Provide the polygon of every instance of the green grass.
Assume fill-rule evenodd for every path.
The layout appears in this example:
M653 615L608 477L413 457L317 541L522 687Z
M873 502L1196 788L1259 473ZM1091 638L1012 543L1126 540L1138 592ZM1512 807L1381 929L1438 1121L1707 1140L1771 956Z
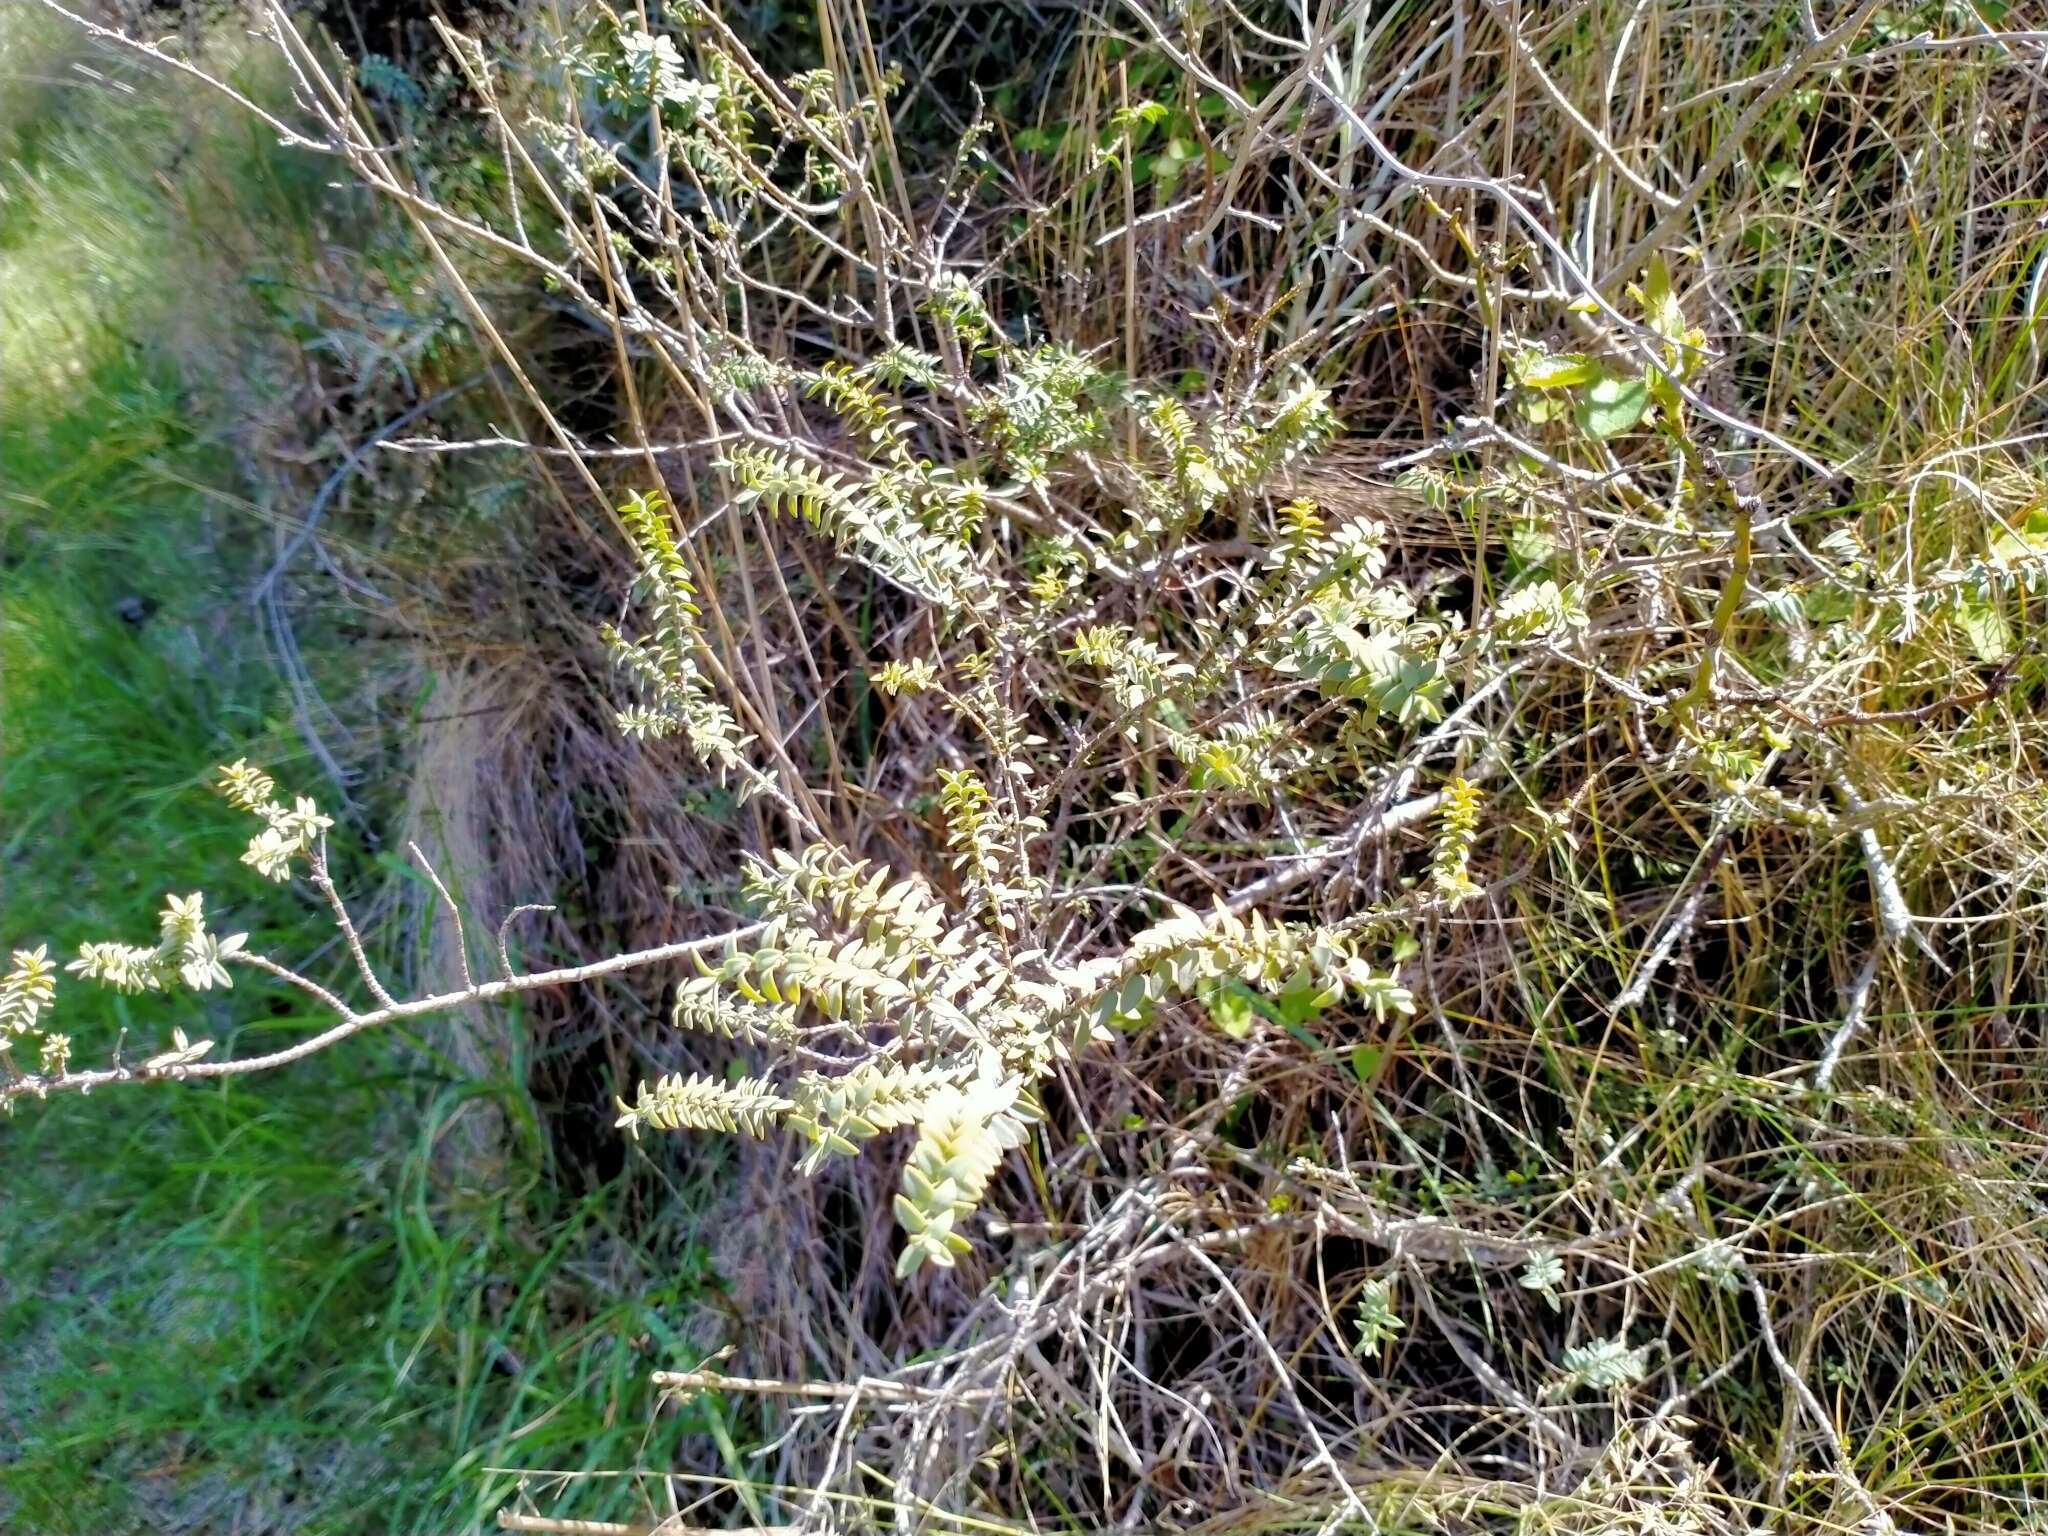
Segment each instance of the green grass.
M615 1189L560 1196L514 1060L501 1081L459 1081L442 1054L375 1037L273 1076L26 1106L0 1129L0 1527L37 1532L363 1530L472 1530L511 1490L515 1465L564 1472L663 1464L695 1418L656 1412L647 1371L689 1360L687 1320L714 1285L682 1213L650 1251L611 1226ZM246 596L273 546L232 443L241 424L206 376L211 359L253 345L291 356L231 255L205 270L183 225L199 192L163 172L163 132L227 144L200 191L232 198L214 217L267 233L271 276L291 274L322 208L319 181L186 101L75 93L0 129L8 195L0 263L0 637L0 945L49 943L61 959L84 938L150 936L165 892L205 889L218 925L294 962L321 952L333 930L303 891L269 885L236 861L250 828L204 786L213 764L246 754L271 766L288 787L326 793ZM246 977L231 994L130 999L75 983L62 987L53 1025L72 1035L79 1062L150 1053L176 1024L236 1055L277 1047L329 1022ZM0 27L0 73L62 77L60 43L13 18ZM446 1155L449 1126L486 1103L510 1129L488 1169ZM344 681L365 663L316 620L301 633L313 680ZM579 1496L593 1514L644 1508L634 1481L613 1478ZM343 828L336 861L369 872L360 829ZM194 291L228 297L219 309L191 303Z

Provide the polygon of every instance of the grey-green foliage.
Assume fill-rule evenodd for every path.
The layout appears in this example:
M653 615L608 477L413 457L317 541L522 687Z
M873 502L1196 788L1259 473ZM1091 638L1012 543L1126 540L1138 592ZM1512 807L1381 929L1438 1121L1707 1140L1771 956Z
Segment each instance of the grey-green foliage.
M1008 340L966 280L951 275L928 286L922 305L965 352L959 367L891 341L866 365L828 363L787 380L838 425L835 434L733 444L718 462L734 506L797 519L828 539L847 566L925 606L942 649L886 658L872 674L887 693L928 698L975 743L975 760L932 772L955 896L871 865L823 838L753 865L745 884L768 926L678 991L675 1024L741 1042L765 1062L736 1081L669 1075L620 1103L621 1127L797 1133L808 1170L897 1128L915 1131L896 1212L907 1236L903 1265L949 1264L968 1246L963 1227L1001 1162L1038 1118L1037 1085L1099 1031L1140 1022L1162 1003L1229 979L1329 1002L1348 993L1379 1013L1411 1006L1405 988L1366 959L1359 934L1230 912L1168 915L1108 956L1071 957L1049 946L1061 902L1046 841L1055 783L1073 749L1055 724L1063 712L1118 742L1156 731L1194 794L1265 800L1314 760L1292 721L1327 698L1402 723L1428 718L1440 699L1451 626L1426 618L1386 569L1381 528L1359 518L1329 526L1304 502L1272 514L1267 486L1337 430L1323 392L1308 384L1222 411L1127 388L1070 347ZM672 516L656 495L639 496L624 513L640 561L644 635L611 641L642 702L619 714L628 734L682 734L709 766L766 786L773 774L738 736L710 678L711 657ZM1082 607L1130 581L1122 562L1150 560L1226 504L1267 523L1270 545L1246 570L1244 597L1186 632L1187 655L1148 626L1086 621ZM1031 502L1093 471L1129 427L1140 448L1112 473L1134 495L1134 521L1117 533L1064 533L1029 583L1015 580L1006 541ZM1246 667L1268 676L1273 703L1248 706L1239 697Z
M810 1144L799 1166L809 1172L891 1130L915 1126L916 1138L895 1208L907 1238L901 1269L950 1264L970 1246L960 1227L979 1202L1005 1151L1019 1144L1039 1115L1035 1089L1056 1063L1086 1049L1094 1030L1141 1018L1152 1006L1220 977L1241 978L1276 994L1305 984L1327 1002L1348 991L1378 1011L1412 1007L1404 988L1366 963L1349 937L1334 931L1219 914L1179 916L1137 935L1119 958L1076 965L1008 950L998 921L951 910L918 877L897 878L828 844L798 854L780 851L746 871L749 894L767 916L767 928L680 987L672 1016L677 1027L745 1040L770 1056L770 1071L727 1081L672 1075L641 1086L634 1102L620 1101L620 1127L727 1131L762 1136L780 1124ZM795 1059L790 1047L806 1041L839 1046L839 1064L827 1070Z
M622 1127L797 1134L807 1171L897 1129L915 1133L898 1205L906 1267L950 1262L967 1247L964 1227L1008 1151L1030 1132L1045 1075L1103 1032L1225 980L1332 1001L1348 993L1378 1013L1411 1006L1397 978L1368 960L1366 932L1276 921L1256 912L1165 913L1107 954L1068 954L1058 939L1069 910L1050 836L1062 781L1099 784L1112 749L1164 743L1186 795L1265 802L1323 764L1297 725L1333 700L1341 710L1406 726L1437 710L1455 627L1427 613L1386 567L1382 529L1365 518L1325 522L1306 501L1273 510L1285 474L1331 441L1340 427L1324 391L1304 378L1235 402L1179 398L1110 374L1086 351L1004 327L968 275L936 266L907 284L937 350L878 333L870 357L808 365L767 360L759 337L712 339L720 396L746 427L715 461L716 492L733 510L795 520L829 541L843 577L920 609L922 644L867 665L878 690L947 718L959 752L930 770L949 892L867 863L810 824L792 770L740 735L691 579L700 559L659 494L634 496L621 515L639 560L639 617L607 637L637 699L618 714L628 735L683 737L709 768L779 797L799 842L749 867L745 890L767 925L678 990L675 1024L732 1041L761 1059L739 1079L667 1075L619 1104ZM1137 602L1134 620L1090 617L1091 606L1131 607L1180 543L1225 514L1265 534L1231 601L1166 633L1161 605ZM679 135L734 112L756 87L636 38L603 80L633 82L676 111ZM866 132L863 108L841 116L801 79L789 83L805 114L792 140L837 162ZM717 136L734 179L723 212L701 214L707 244L751 207L746 156L767 145L736 130ZM1125 515L1074 523L1056 510L1074 496L1120 498Z

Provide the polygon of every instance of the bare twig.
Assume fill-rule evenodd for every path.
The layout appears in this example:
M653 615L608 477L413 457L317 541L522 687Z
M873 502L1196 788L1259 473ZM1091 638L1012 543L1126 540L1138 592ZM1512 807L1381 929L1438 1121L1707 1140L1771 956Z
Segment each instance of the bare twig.
M684 1391L727 1391L758 1395L801 1397L837 1401L867 1398L885 1401L940 1400L956 1402L979 1401L995 1395L992 1391L925 1386L869 1376L853 1382L798 1382L730 1376L710 1369L676 1372L659 1371L650 1374L650 1382L660 1389Z
M1714 833L1696 861L1696 874L1690 882L1686 895L1656 941L1639 962L1632 978L1614 1000L1612 1007L1617 1011L1640 1005L1647 997L1650 986L1681 940L1693 930L1714 874L1729 851L1730 839L1726 826Z
M1831 1037L1816 1068L1813 1085L1823 1091L1829 1087L1848 1046L1866 1026L1869 1001L1882 959L1888 946L1881 944L1872 948L1850 990L1843 1021Z
M549 913L557 910L553 904L529 903L514 907L503 919L497 931L497 953L500 964L500 976L509 979L514 975L509 953L508 943L510 926L522 915L536 912Z
M1345 1510L1370 1528L1373 1521L1316 1426L1315 1420L1302 1403L1287 1365L1271 1343L1254 1312L1230 1277L1199 1247L1188 1246L1185 1251L1212 1277L1243 1319L1249 1335L1259 1347L1274 1372L1276 1382L1294 1410L1312 1452L1310 1460L1322 1466L1333 1479Z
M1828 1447L1838 1475L1853 1491L1869 1516L1882 1521L1883 1513L1873 1496L1855 1473L1851 1457L1830 1415L1783 1352L1774 1327L1769 1297L1753 1274L1745 1278L1757 1311L1760 1333L1765 1349L1782 1380L1822 1436Z
M312 852L309 878L327 902L360 976L374 999L385 1008L395 1006L395 1001L376 974L370 962L357 929L329 873L325 837Z
M466 932L460 909L431 863L422 852L417 843L408 841L408 848L434 886L454 926L454 938L463 984L466 990L474 986L468 955Z
M1810 66L1848 46L1884 0L1863 0L1834 27L1812 40L1802 52L1776 69L1774 78L1746 107L1737 122L1719 134L1717 147L1680 197L1666 204L1659 220L1616 259L1615 269L1629 274L1655 250L1677 236L1686 214L1715 183L1749 144L1751 130L1769 108L1790 91Z

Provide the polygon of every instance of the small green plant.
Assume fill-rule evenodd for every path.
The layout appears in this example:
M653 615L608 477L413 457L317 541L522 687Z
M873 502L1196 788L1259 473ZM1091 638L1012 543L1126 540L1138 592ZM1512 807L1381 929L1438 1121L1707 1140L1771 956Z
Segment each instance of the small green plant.
M1645 1350L1628 1347L1622 1339L1608 1338L1572 1346L1565 1351L1562 1362L1564 1374L1557 1386L1559 1393L1583 1387L1598 1391L1612 1391L1640 1383L1647 1373Z
M1356 1314L1357 1339L1355 1345L1356 1353L1369 1356L1377 1353L1403 1331L1405 1322L1393 1309L1390 1282L1376 1278L1366 1282L1359 1295Z

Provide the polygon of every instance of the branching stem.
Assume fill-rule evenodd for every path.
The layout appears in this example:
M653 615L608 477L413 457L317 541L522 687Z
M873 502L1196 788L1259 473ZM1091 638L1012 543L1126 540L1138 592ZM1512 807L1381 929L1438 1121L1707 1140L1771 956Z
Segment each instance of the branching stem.
M123 1067L27 1076L0 1089L0 1107L20 1098L75 1091L86 1093L103 1086L132 1082L223 1078L271 1071L311 1057L359 1033L387 1023L437 1014L462 1006L553 987L575 985L725 947L758 934L767 925L758 923L730 932L627 953L589 964L515 976L403 1002L389 1001L367 1013L355 1013L339 997L285 967L258 955L239 953L231 959L292 984L341 1015L341 1021L324 1032L279 1051L261 1056L163 1067Z

